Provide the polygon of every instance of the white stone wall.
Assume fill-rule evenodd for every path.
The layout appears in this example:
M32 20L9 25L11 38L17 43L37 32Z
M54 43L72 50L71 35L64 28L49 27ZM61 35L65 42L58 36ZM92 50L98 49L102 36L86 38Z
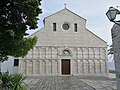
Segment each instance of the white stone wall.
M31 37L37 36L38 37L38 41L34 48L29 51L28 55L20 60L19 72L28 75L61 75L61 59L70 59L71 73L69 74L74 75L96 75L103 76L107 75L107 60L106 49L107 45L106 42L91 32L87 29L86 28L86 20L76 14L65 8L65 9L62 10L52 15L51 15L44 19L44 23L45 27L30 36ZM69 28L68 30L64 30L62 27L62 26L64 23L68 23L69 24ZM71 53L67 55L64 55L63 53L64 50L67 50ZM56 23L56 31L53 31L53 23ZM74 31L74 24L77 24L77 32Z
M9 71L9 73L14 74L18 73L18 66L14 66L14 57L10 56L8 56L8 60L5 61L1 63L1 72L5 72Z
M82 19L81 17L66 9L64 9L44 19L45 21L45 27L43 28L37 32L31 35L30 37L36 36L38 37L38 41L36 45L37 46L61 46L59 47L68 46L66 45L73 47L73 46L80 47L107 47L107 46L106 42L97 36L87 29L86 28L86 21L83 17ZM69 23L69 27L70 26L68 30L64 30L62 27L62 26L65 22ZM53 23L56 23L56 31L53 31ZM77 32L74 31L74 24L77 23Z
M61 59L70 59L71 61L71 75L87 75L104 76L108 73L107 70L107 61L106 52L106 48L90 48L72 47L68 48L70 47L63 48L65 47L35 47L31 50L30 50L28 55L24 58L20 60L19 73L22 73L28 75L61 75ZM70 56L64 56L62 53L63 50L68 50L72 53L71 54Z

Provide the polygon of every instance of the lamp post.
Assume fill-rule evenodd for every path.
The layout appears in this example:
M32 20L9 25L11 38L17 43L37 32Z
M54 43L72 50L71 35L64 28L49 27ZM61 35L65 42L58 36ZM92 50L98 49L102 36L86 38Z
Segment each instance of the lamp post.
M106 15L110 21L120 26L120 22L119 24L120 20L115 20L117 15L120 14L120 11L117 9L113 7L110 7L106 14Z
M116 20L116 16L120 14L120 11L117 9L113 7L110 7L106 14L106 15L110 21L116 24L116 26L115 24L111 30L112 38L112 45L114 57L115 69L117 87L117 90L120 90L120 20Z

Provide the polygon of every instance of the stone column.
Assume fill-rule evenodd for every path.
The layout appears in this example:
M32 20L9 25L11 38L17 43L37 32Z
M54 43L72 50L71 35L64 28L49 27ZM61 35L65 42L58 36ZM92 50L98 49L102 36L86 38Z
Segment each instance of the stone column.
M36 60L32 60L33 64L33 75L37 74L36 73L36 67L35 69L36 65Z

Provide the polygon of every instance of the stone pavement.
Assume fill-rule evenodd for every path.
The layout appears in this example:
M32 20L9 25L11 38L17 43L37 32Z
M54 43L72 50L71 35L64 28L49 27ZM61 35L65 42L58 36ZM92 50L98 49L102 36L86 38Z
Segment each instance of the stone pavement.
M80 79L80 80L93 87L97 90L117 90L116 84L116 80L115 79L103 78L88 78L90 79L85 78L84 79Z
M79 76L37 76L35 77L28 77L25 81L26 84L28 88L28 90L116 90L116 84L114 79L102 78L93 77L91 78L87 77L89 78L84 77L86 78Z

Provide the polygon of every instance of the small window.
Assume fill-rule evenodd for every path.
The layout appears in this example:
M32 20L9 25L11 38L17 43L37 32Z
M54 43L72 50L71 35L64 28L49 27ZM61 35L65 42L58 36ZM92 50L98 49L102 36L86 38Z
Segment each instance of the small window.
M77 23L75 23L74 26L74 31L77 32Z
M70 55L70 52L67 50L63 50L62 54L65 55Z
M53 23L53 31L56 31L56 23Z
M68 30L69 28L69 24L65 23L64 23L62 27L64 30Z
M14 59L14 66L19 66L19 59Z

